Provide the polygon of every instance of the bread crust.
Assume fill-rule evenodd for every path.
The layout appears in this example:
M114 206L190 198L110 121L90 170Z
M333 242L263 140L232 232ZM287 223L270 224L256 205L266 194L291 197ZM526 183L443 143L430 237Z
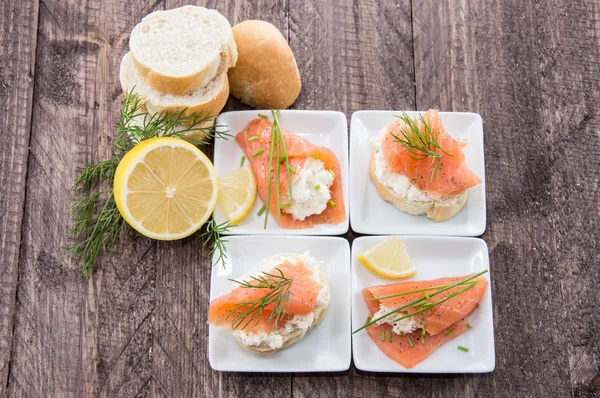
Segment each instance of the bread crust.
M215 84L220 85L211 98L199 98L197 103L189 103L190 93L185 96L171 96L178 101L173 103L167 103L164 99L161 103L162 94L157 92L152 93L152 87L136 85L136 82L140 82L142 78L134 76L137 72L136 68L130 64L132 56L128 53L122 58L120 69L120 80L122 88L124 92L135 88L135 92L142 98L141 102L151 114L162 112L171 113L178 113L185 110L185 115L189 115L202 113L204 115L218 115L226 103L229 95L229 87L227 75L223 72L212 80L209 84Z
M379 195L386 201L392 203L395 207L404 212L415 215L427 214L427 217L437 222L443 222L455 216L465 206L468 196L468 189L455 196L451 196L442 198L433 202L433 204L422 202L418 202L412 201L405 197L400 197L391 190L384 186L378 179L375 171L376 167L375 161L376 149L372 150L369 166L369 175Z
M279 30L268 22L256 20L248 20L235 25L232 29L238 52L238 63L228 71L231 88L231 94L245 103L259 109L284 109L292 105L297 98L301 89L301 83L300 76L292 50Z
M213 57L209 60L202 70L184 76L170 75L158 72L152 69L152 65L146 64L135 54L139 51L135 38L140 34L145 19L155 17L160 14L163 19L165 15L177 12L182 13L190 13L197 9L204 8L195 6L185 6L180 8L164 11L158 11L147 16L132 30L130 41L131 54L138 72L147 82L150 87L159 92L177 95L181 95L192 92L206 85L219 74L225 71L236 64L237 58L237 50L234 38L229 24L225 18L219 15L224 28L228 29L228 35L227 40L220 53L215 53ZM218 14L215 10L214 13Z
M314 313L315 315L312 325L305 331L301 329L295 329L283 336L283 344L281 348L273 349L267 345L263 344L256 346L250 346L243 344L242 340L239 336L234 336L239 345L243 348L251 352L268 355L273 354L301 340L309 331L320 323L324 317L330 301L330 292L326 297L326 303L321 305L316 306ZM323 269L317 265L319 270L320 279L324 287L328 287L329 285Z

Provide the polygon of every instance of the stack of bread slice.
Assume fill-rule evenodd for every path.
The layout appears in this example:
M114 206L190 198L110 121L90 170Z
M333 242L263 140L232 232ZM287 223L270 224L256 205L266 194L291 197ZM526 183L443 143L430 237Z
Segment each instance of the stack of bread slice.
M225 17L216 11L196 6L186 6L170 10L154 12L146 16L132 31L129 43L130 51L124 55L120 67L120 82L124 92L133 91L141 97L141 103L150 114L164 112L208 115L215 116L223 109L229 95L229 87L227 70L235 65L237 60L237 50L230 24Z

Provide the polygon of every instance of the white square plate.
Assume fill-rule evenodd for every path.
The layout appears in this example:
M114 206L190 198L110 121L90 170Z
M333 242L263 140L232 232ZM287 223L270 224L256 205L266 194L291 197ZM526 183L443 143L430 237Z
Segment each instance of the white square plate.
M346 213L346 221L335 225L324 224L305 229L288 229L280 227L270 214L266 230L264 227L264 218L256 215L264 204L258 195L250 215L239 225L232 229L227 234L265 234L288 235L340 235L346 233L349 228L349 197L348 134L347 119L342 112L326 111L282 110L279 119L282 128L292 132L306 139L316 145L326 147L334 152L339 162L341 171L343 195ZM218 176L223 176L238 168L243 151L233 138L226 140L219 139L215 141L214 155L214 165ZM218 118L218 123L233 136L242 131L249 122L261 113L268 116L272 122L271 111L240 111L221 113ZM218 205L214 213L215 220L219 223L227 220Z
M491 283L486 290L480 304L468 317L469 322L473 328L441 346L422 362L410 369L405 368L388 357L381 351L364 330L352 335L353 355L355 367L361 370L374 372L421 373L484 373L493 371L495 367L495 356L493 326ZM417 271L416 275L406 280L428 280L448 276L461 276L490 269L487 245L483 240L474 238L445 237L403 236L408 253ZM357 255L367 250L377 243L389 238L388 236L359 237L352 242L352 331L360 328L369 314L361 290L366 287L394 282L377 277L356 260ZM469 352L458 351L458 345L468 348ZM489 272L483 276L489 279Z
M470 189L467 203L459 213L448 221L438 223L423 215L417 216L402 212L379 196L369 176L369 162L372 150L370 141L380 135L383 129L395 119L394 115L401 115L403 111L359 111L352 114L350 140L350 172L352 176L350 191L352 199L351 214L351 226L354 231L365 234L403 234L426 235L478 236L484 233L486 226L485 182L484 165L483 129L481 116L474 113L440 112L444 127L450 135L456 138L465 138L469 141L467 147L463 149L468 167L484 182ZM418 116L420 112L406 111L412 119Z
M265 257L283 253L302 253L308 250L311 255L324 270L328 278L331 292L331 301L322 321L305 335L302 340L272 355L260 355L245 350L238 345L231 332L222 328L210 326L208 347L209 361L212 368L221 371L256 372L307 372L344 371L349 369L351 359L350 288L350 250L348 241L338 237L230 236L226 244L228 259L224 269L219 265L214 266L212 271L210 296L211 300L228 293L231 282L227 279L241 277Z

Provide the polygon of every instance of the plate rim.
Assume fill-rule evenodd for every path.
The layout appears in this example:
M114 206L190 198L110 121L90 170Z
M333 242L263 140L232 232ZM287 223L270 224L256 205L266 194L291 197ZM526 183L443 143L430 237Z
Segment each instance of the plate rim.
M222 234L229 236L254 235L259 235L264 236L278 233L283 235L292 236L333 236L347 234L350 230L350 216L351 206L350 191L351 187L350 170L350 145L349 124L346 116L342 111L322 110L312 110L286 109L281 111L281 115L290 114L305 114L322 115L330 117L337 123L343 123L345 134L342 135L341 152L345 158L345 163L338 159L343 174L346 178L342 178L342 194L344 197L345 203L346 220L338 224L320 224L324 230L315 230L315 227L302 229L286 230L274 230L258 228L258 229L247 226L242 231L237 232L235 228ZM259 113L266 113L270 114L270 110L262 110L250 110L230 111L224 112L218 115L216 120L218 125L224 118L233 115L256 115ZM215 140L213 154L213 164L216 164L217 155L227 143L221 141L232 141L234 136L229 140ZM333 129L332 133L337 132Z
M240 372L244 373L253 372L276 373L304 373L327 372L342 372L350 369L352 362L352 337L351 333L352 323L352 307L348 307L348 336L344 351L340 356L343 366L322 368L301 367L289 368L284 368L278 367L245 369L237 368L229 368L217 365L213 362L211 338L211 330L216 327L210 325L208 326L207 354L209 365L214 371L231 372ZM348 276L348 290L345 296L347 302L351 302L352 292L351 247L350 243L346 238L335 236L301 235L258 235L249 234L245 235L230 235L227 239L231 241L249 239L259 239L272 238L291 241L297 240L320 241L333 241L338 243L343 251L344 261ZM213 273L211 268L211 273L209 295L209 303L213 298L213 277Z
M492 271L490 262L489 251L486 241L478 237L454 236L416 235L406 235L396 234L394 235L371 235L361 236L354 239L351 249L352 299L351 304L353 319L354 315L355 295L357 288L355 285L355 266L358 265L354 249L354 241L376 240L381 240L395 236L403 239L407 239L419 241L431 241L440 240L464 242L471 242L476 244L478 249L482 249L486 255L483 263L484 269L488 270L490 309L489 319L490 335L486 335L492 348L492 354L488 361L486 361L482 369L464 370L453 371L433 370L417 370L404 368L398 364L399 369L392 368L374 367L365 367L361 360L356 361L355 350L357 345L354 334L352 334L352 353L353 363L356 369L364 372L375 373L408 374L482 374L494 372L496 365L496 355L495 338L494 315L493 306ZM379 278L383 282L393 283L394 281Z
M487 208L486 185L485 148L484 138L483 119L479 113L473 112L465 112L439 111L440 116L450 115L469 116L474 116L478 128L476 129L477 137L481 139L481 145L477 145L476 149L478 154L481 158L482 170L482 212L476 222L472 223L472 231L463 231L469 227L469 224L460 225L448 232L444 231L425 231L417 233L411 232L401 228L396 230L386 229L383 231L376 231L377 227L373 227L358 217L360 209L355 206L350 207L350 226L352 230L360 234L375 235L390 235L401 234L405 235L436 236L478 237L484 234L487 228ZM422 110L359 110L352 113L349 128L349 171L350 175L356 176L355 169L355 159L357 149L354 143L355 139L355 124L359 122L359 118L363 115L373 114L388 115L392 113L422 114L426 112ZM350 194L352 197L354 182L351 181ZM435 229L436 225L432 225L429 229ZM463 230L456 230L460 228Z

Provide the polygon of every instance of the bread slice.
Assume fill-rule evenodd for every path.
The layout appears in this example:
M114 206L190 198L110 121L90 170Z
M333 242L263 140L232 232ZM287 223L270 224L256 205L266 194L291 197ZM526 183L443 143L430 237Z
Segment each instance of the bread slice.
M306 331L300 328L295 328L288 333L282 334L283 340L283 344L281 348L273 349L268 345L263 343L263 344L255 346L249 346L243 343L242 339L238 336L234 336L239 345L245 349L252 352L262 354L273 354L301 340L306 334L309 331L321 322L325 314L330 301L330 293L327 278L322 268L316 263L319 273L319 279L324 287L326 293L325 300L325 304L317 305L314 312L314 318L312 324ZM288 254L291 256L298 256L300 255Z
M222 72L212 79L207 85L187 94L181 95L176 95L161 93L152 88L138 72L134 65L132 54L128 52L122 59L120 67L120 80L123 91L132 90L142 97L142 103L150 113L166 112L169 113L178 113L184 111L186 115L197 114L216 116L222 109L226 103L229 95L229 89L228 80L226 72Z
M467 200L468 194L468 189L459 194L460 195L444 197L439 200L435 200L428 202L413 201L406 197L401 197L396 194L390 189L381 183L376 174L376 161L375 159L378 148L374 148L371 155L369 167L369 171L370 177L379 195L386 201L392 203L395 207L404 212L415 215L425 214L431 219L437 222L443 222L455 216L464 206Z
M157 11L148 15L132 30L129 43L131 53L138 72L148 83L150 87L159 92L180 95L196 90L207 85L215 76L236 64L237 58L237 50L230 24L218 11L189 5L166 11Z

